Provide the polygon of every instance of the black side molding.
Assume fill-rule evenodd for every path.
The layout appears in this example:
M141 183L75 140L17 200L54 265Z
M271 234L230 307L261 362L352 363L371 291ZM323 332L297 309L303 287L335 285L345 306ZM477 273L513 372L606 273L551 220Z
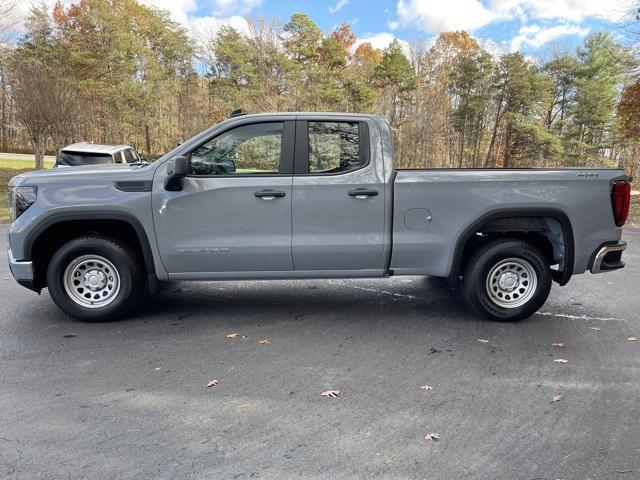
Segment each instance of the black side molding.
M116 181L114 184L116 189L126 192L152 192L152 181L150 180L139 181Z

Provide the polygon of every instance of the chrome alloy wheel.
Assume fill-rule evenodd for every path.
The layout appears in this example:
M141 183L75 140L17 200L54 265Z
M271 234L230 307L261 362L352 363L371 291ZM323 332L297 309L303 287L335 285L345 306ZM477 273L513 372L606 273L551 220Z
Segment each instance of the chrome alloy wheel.
M490 269L486 282L486 289L489 296L493 303L502 308L516 308L521 306L528 302L535 293L537 286L537 274L533 267L528 261L521 258L508 258L500 261Z
M120 277L118 271L110 261L98 255L83 255L70 262L63 275L63 282L66 293L76 304L86 308L102 308L113 302L117 296L120 288Z

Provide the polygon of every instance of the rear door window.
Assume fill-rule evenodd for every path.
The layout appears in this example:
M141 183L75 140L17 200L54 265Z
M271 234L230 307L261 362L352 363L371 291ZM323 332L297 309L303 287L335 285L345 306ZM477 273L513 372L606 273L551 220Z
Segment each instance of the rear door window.
M367 161L360 145L360 139L359 122L308 121L308 172L314 174L330 174L343 173L355 170L365 165Z

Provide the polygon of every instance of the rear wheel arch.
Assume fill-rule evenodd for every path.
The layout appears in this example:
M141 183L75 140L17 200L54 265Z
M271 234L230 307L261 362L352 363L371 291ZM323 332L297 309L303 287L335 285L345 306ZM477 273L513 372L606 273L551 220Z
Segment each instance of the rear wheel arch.
M150 242L145 230L137 219L131 215L121 212L75 213L61 214L47 219L32 230L25 240L25 257L34 261L36 287L41 288L46 286L46 271L49 262L55 251L68 241L86 234L96 234L111 237L124 242L130 246L142 260L146 271L147 288L152 292L156 290L158 282Z
M532 228L528 223L537 224L541 220L548 219L556 221L562 231L562 247L564 251L564 266L562 270L552 271L553 279L561 285L565 285L570 279L573 273L575 253L575 249L573 229L568 216L560 209L507 209L487 213L464 230L462 235L457 240L451 269L448 280L451 284L457 284L460 276L464 270L466 263L476 250L488 240L501 237L519 239L529 243L537 248L547 255L552 257L558 255L555 250L559 246L552 243L542 231ZM482 236L476 234L480 232Z

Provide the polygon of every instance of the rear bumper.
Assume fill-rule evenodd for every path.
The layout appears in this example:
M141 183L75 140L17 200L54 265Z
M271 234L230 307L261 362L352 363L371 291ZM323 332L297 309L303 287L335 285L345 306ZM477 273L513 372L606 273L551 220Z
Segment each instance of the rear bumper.
M622 253L626 248L626 242L620 241L617 242L603 245L595 252L590 271L595 274L619 269L624 267L625 265L621 259Z
M9 266L12 274L16 281L21 285L32 290L36 290L34 286L34 278L33 261L20 261L15 259L10 248L8 248L7 251Z

